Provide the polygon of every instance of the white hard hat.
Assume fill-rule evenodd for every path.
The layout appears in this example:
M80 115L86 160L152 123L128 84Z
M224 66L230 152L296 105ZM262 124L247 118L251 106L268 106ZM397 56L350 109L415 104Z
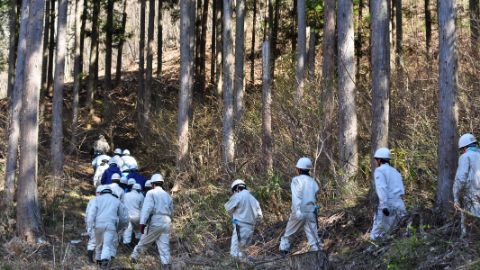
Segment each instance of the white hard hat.
M303 157L297 161L296 168L306 170L311 170L312 168L312 161L309 159L311 158Z
M389 149L387 148L380 148L378 149L377 149L374 155L374 158L380 159L384 159L388 160L391 159L391 153Z
M151 183L164 182L164 179L162 175L158 173L153 175L152 174L151 180L150 178Z
M138 170L138 166L134 164L130 164L129 167L130 170Z
M236 186L238 185L242 185L246 186L246 184L243 180L239 179L238 179L234 181L233 181L231 185L231 189L232 189Z
M114 158L109 159L108 163L109 165L114 164L118 164L118 161L116 157L112 157Z
M135 183L132 188L133 189L138 190L142 190L142 188L140 184Z
M103 185L101 191L101 193L111 193L112 191L110 186L108 185Z
M136 184L136 180L133 178L129 178L128 181L128 185L132 185Z
M130 167L128 165L124 164L121 169L122 172L130 170Z
M126 150L123 150L123 155L130 155L130 151L128 149L124 149Z
M147 180L145 183L145 187L150 188L152 187L151 182L151 180Z
M469 145L473 143L476 143L477 141L474 135L470 133L466 133L461 136L458 143L458 148L460 149Z
M99 185L96 189L96 193L99 193L103 190L104 186L103 185Z
M120 148L116 148L114 151L114 155L115 154L121 155L122 154L122 150Z
M128 178L125 176L121 176L120 181L120 183L124 184L128 184Z
M111 180L120 180L121 178L120 174L116 173L115 173L111 176Z

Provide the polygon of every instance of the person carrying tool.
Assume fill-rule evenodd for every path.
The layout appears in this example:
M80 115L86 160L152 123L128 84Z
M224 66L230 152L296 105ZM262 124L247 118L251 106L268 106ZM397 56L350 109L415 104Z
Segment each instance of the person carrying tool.
M406 214L406 209L402 197L405 192L401 174L394 168L390 165L391 155L390 150L386 148L379 148L374 155L374 160L377 167L374 172L375 189L379 200L379 204L376 211L370 236L370 240L376 240L384 237Z
M130 257L133 263L137 262L140 253L144 250L151 244L155 242L157 246L159 253L162 266L165 269L169 269L171 265L170 246L169 248L170 230L173 213L173 202L171 197L163 188L164 180L162 174L154 174L150 180L152 185L153 189L147 192L142 208L140 218L139 227L142 234L140 241L134 249Z
M480 150L477 145L477 141L474 135L467 133L460 137L458 147L461 152L459 159L453 188L454 204L455 208L461 210L461 236L463 237L467 236L467 232L465 224L465 211L469 215L476 217L480 217Z
M296 167L298 176L293 178L291 184L292 202L291 213L284 234L281 238L279 250L286 255L290 250L290 245L289 238L303 227L303 229L307 237L308 243L311 251L317 251L322 248L322 244L317 232L317 218L316 214L318 207L316 204L316 194L319 190L318 183L308 174L312 168L312 161L306 157L302 157L297 162Z
M240 259L246 259L245 247L251 243L253 234L254 232L255 224L260 221L263 217L259 202L255 198L247 189L245 182L240 179L236 179L231 185L232 195L229 200L224 206L226 211L232 216L233 230L230 249L230 255L235 258Z

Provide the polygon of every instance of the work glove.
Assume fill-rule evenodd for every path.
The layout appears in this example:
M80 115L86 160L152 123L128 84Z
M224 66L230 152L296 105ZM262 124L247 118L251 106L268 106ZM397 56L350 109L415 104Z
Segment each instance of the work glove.
M140 233L143 234L144 234L145 229L146 225L144 224L140 224L139 227Z
M387 209L389 208L383 208L382 211L385 216L389 216L390 214L389 210Z

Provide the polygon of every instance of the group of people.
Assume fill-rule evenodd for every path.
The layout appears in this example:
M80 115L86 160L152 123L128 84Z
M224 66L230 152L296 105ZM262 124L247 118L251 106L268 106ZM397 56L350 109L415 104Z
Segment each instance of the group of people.
M161 174L154 174L149 181L141 182L147 178L138 177L138 166L127 150L116 149L112 158L108 159L105 152L99 153L92 164L96 169L93 185L97 185L97 196L88 203L86 221L90 239L88 246L90 260L92 261L95 248L95 258L101 265L107 265L116 254L119 238L123 238L123 244L131 244L132 236L139 240L131 255L131 261L136 262L140 254L149 244L156 243L162 265L168 268L171 263L169 241L173 210L172 198L163 188L164 179ZM291 192L292 198L291 213L284 233L280 240L279 250L284 254L290 251L290 237L302 229L306 235L310 251L321 250L323 246L318 233L317 213L319 209L316 196L319 189L317 182L310 175L312 161L307 157L301 157L296 164L297 175L291 181ZM407 213L403 198L405 191L401 174L390 165L391 153L388 148L378 148L373 157L376 168L374 172L374 183L379 202L369 239L376 240L384 238ZM233 231L231 239L230 256L240 260L249 260L245 249L252 242L255 226L263 217L260 204L249 191L245 182L238 178L231 185L232 195L224 207L232 218ZM453 189L455 205L459 206L460 202L467 213L480 217L480 150L477 146L477 139L470 133L463 135L459 140L459 148L462 153L459 159L458 168ZM106 162L108 166L100 177L97 175L98 167ZM465 194L464 198L459 194Z

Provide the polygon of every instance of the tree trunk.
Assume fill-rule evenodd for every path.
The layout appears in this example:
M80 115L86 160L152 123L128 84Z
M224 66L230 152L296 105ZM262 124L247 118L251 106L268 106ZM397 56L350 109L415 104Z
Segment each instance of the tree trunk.
M75 29L74 36L75 40L74 41L75 52L74 57L74 68L73 75L74 79L73 88L72 114L71 137L70 147L69 151L72 152L76 149L77 139L78 122L79 114L79 94L81 86L81 76L82 72L81 67L81 54L82 54L80 46L81 34L82 15L84 6L84 0L75 0L75 20L74 25Z
M478 51L480 36L480 11L479 0L469 0L470 27L471 35L471 46L474 51L475 55L476 53L477 55Z
M363 11L364 5L363 0L359 0L358 4L358 8L357 29L357 37L355 40L355 51L357 62L356 81L360 80L360 76L361 66L360 65L362 56L363 28Z
M277 46L278 28L279 18L280 0L275 0L275 4L274 9L269 8L269 12L271 12L271 15L269 15L270 19L271 35L270 39L271 41L271 62L272 68L271 66L272 79L274 78L275 72L276 62L276 58L278 54ZM272 3L270 0L270 5L271 7Z
M298 15L297 13L298 29L297 48L296 71L296 77L297 87L295 97L296 103L299 104L302 99L303 95L304 88L306 57L306 19L305 0L297 0L297 9Z
M456 89L457 61L455 49L456 40L455 11L455 0L443 0L438 2L439 36L439 103L438 122L439 128L438 155L438 182L436 198L436 205L442 214L451 211L452 187L455 174L456 160L456 144L457 136L456 129L458 116L457 111Z
M223 92L223 0L213 0L217 2L217 10L215 18L216 18L216 74L216 93L218 97L222 96Z
M257 1L255 0L253 1L252 22L251 41L251 45L250 62L251 60L250 69L250 80L252 85L256 84L255 83L255 56L256 40L256 36L255 32L256 30L257 12Z
M80 69L83 74L84 70L84 55L83 57L84 52L85 34L85 30L87 21L88 11L88 1L90 0L84 0L83 3L83 13L81 18L80 45Z
M3 199L5 203L9 204L13 203L15 191L15 177L17 166L18 151L20 135L20 112L22 105L22 94L24 90L25 59L26 51L26 43L30 0L24 0L21 5L19 34L17 51L15 81L12 93L10 107L9 131L5 180L5 189L4 187L5 196Z
M113 43L113 23L114 17L113 19L114 13L114 0L107 0L107 11L106 9L107 16L106 21L106 25L105 30L106 28L105 52L105 67L104 90L105 94L104 95L104 102L105 108L108 109L109 98L109 93L111 92L112 84L111 70L112 64L112 55L113 51L112 47ZM105 109L104 113L109 115L109 112Z
M99 24L98 20L100 8L100 1L93 1L92 21L91 44L90 52L89 69L89 74L87 92L87 107L92 115L93 111L93 104L94 96L96 89L96 80L98 69L98 59L97 55L98 47L98 36Z
M338 15L337 19L338 35L338 75L339 119L339 150L340 164L342 172L342 182L347 182L350 178L356 174L358 163L357 130L357 121L355 99L355 64L354 41L353 16L353 2L350 0L338 0Z
M296 52L297 50L296 46L297 44L297 14L298 0L293 0L292 11L291 15L292 23L291 32L290 36L291 40L292 52Z
M145 99L144 101L145 83L145 62L144 64L145 58L144 54L145 52L145 37L146 25L145 27L146 19L146 0L140 0L140 29L139 52L139 75L138 73L139 86L137 96L137 109L138 123L143 127L143 118L144 114L143 114Z
M238 124L240 123L244 110L244 63L245 41L245 32L244 28L245 16L245 0L237 0L236 5L236 17L235 40L235 64L234 87L234 97L235 123Z
M9 23L9 33L8 66L8 78L7 97L11 98L14 86L15 74L16 50L18 41L17 34L17 10L16 8L17 4L17 0L10 0Z
M127 19L128 13L127 15L128 5L128 0L124 0L123 7L122 15L121 30L121 34L122 36L119 42L117 54L116 69L116 76L115 80L117 85L121 82L122 69L123 47L126 39L125 35L126 33L126 27ZM159 3L163 2L160 0Z
M52 169L53 178L59 180L63 175L63 115L63 93L65 73L66 39L67 39L66 34L67 30L68 0L58 0L58 12L56 45L56 56L54 84L53 109L52 110L52 130L51 143Z
M395 0L396 6L396 49L396 63L397 69L401 71L402 70L401 63L403 36L402 38L403 34L402 11L402 0ZM398 79L401 80L401 78Z
M371 62L372 64L372 121L371 138L372 146L371 150L372 154L380 147L388 147L389 119L389 104L390 82L390 56L389 27L389 17L388 0L371 0L371 6L372 22L371 20L372 46ZM375 165L372 158L372 173L375 169Z
M314 252L309 252L301 254L292 255L289 259L289 269L296 270L325 270L329 269L328 264L328 258L324 252L320 251L312 251Z
M30 3L30 10L29 14L26 46L25 67L25 73L24 88L22 96L22 106L20 126L21 134L19 172L19 176L17 198L16 223L17 233L20 238L32 243L37 241L41 231L41 216L38 202L37 187L38 134L39 129L38 120L39 96L41 85L42 40L42 36L44 13L44 0L32 0Z
M48 59L47 80L47 85L46 92L44 92L44 97L46 96L50 96L53 91L53 75L55 47L55 4L56 0L51 0L50 7L50 15L49 32L50 30L49 37ZM43 108L41 111L41 115L43 115Z
M216 0L212 0L212 6L211 37L211 52L210 73L210 83L215 86L215 77L216 67L215 63L216 49L216 17L215 19L217 12L217 2Z
M48 60L49 58L48 47L49 43L50 23L50 14L51 6L54 2L54 0L46 0L45 6L45 10L46 14L44 20L43 46L42 70L42 92L45 92L46 92L48 87L47 83L48 64L49 64ZM43 93L41 94L44 95Z
M157 78L161 79L162 69L163 49L163 27L162 23L163 7L163 0L159 0L158 3L157 27Z
M195 25L193 19L190 15L190 9L195 8L195 0L180 0L180 62L180 87L177 124L178 146L179 147L177 157L177 168L179 171L184 170L188 160L189 144L189 97L191 96L193 80L193 61L194 53L192 49L193 47L194 37L192 34L192 29Z
M198 83L200 82L200 54L201 32L201 26L202 4L202 0L197 0L196 4L195 13L196 22L195 25L195 78L195 85L196 83L199 87Z
M201 20L201 34L199 58L199 89L203 90L204 88L205 90L206 72L206 42L207 30L208 8L209 0L204 0L203 4L203 8Z
M149 0L149 12L148 35L147 58L146 80L144 96L143 98L144 102L143 117L143 122L141 123L143 128L143 134L146 135L148 126L150 112L151 102L151 97L153 74L153 58L154 38L155 26L154 28L155 16L155 0Z
M262 129L263 133L262 142L262 146L264 162L265 170L268 173L272 173L273 169L273 152L272 148L273 142L272 138L271 107L272 99L271 95L271 91L270 52L269 42L268 40L263 43L262 50L262 73L263 71L262 80Z
M227 171L231 171L231 165L234 161L235 153L234 130L233 125L234 120L233 87L234 65L233 40L232 31L232 4L231 0L223 0L223 54L224 58L223 65L223 96L224 100L223 117L223 162Z
M430 0L424 0L425 23L426 37L426 48L427 58L430 58L431 37L432 37L432 18L430 10L430 3L429 5Z
M307 30L309 30L309 37L308 42L309 42L307 54L307 60L308 80L313 81L315 77L315 65L316 49L315 44L316 46L316 35L315 31L313 27L311 27Z

